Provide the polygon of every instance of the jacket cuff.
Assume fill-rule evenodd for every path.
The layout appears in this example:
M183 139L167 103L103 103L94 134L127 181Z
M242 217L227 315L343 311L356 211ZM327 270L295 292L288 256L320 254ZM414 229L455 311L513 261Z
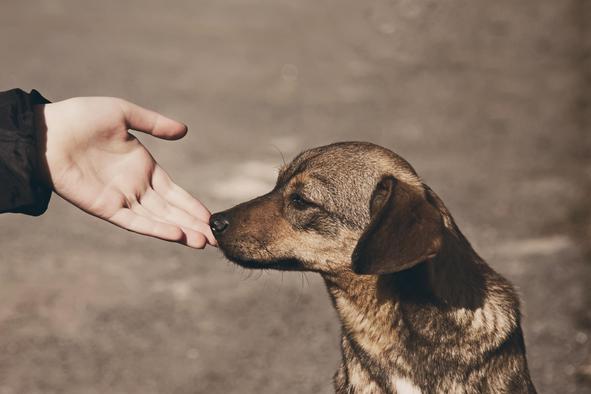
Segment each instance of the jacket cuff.
M48 206L52 192L51 188L43 183L40 179L41 164L39 151L45 147L40 147L35 126L34 105L50 103L35 89L28 94L20 89L14 89L9 91L0 93L0 179L2 186L0 192L0 212L22 213L37 216L45 212Z

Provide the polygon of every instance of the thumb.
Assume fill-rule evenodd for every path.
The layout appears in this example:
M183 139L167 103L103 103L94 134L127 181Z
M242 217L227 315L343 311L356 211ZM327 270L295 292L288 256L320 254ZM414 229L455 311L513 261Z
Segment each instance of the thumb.
M187 126L179 122L166 117L156 112L149 110L127 101L121 100L120 105L123 111L125 117L125 121L128 128L146 133L162 139L172 140L176 140L185 136L187 132Z

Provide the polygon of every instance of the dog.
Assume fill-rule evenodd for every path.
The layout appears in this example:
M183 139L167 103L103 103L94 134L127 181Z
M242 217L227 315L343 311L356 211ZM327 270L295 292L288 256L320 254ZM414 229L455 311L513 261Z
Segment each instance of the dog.
M221 250L228 259L246 268L308 271L317 272L322 276L342 324L342 363L333 378L335 393L424 393L536 393L528 369L520 320L519 300L511 284L487 265L462 234L444 204L431 188L424 184L408 162L388 149L365 142L343 142L307 150L280 169L275 187L267 194L213 215L209 222Z

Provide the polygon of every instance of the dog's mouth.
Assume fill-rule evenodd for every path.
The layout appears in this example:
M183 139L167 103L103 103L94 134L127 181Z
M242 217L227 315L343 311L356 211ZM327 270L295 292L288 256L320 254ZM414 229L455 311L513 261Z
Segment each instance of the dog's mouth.
M219 248L227 259L236 264L249 269L270 269L291 271L303 269L301 263L295 259L270 259L252 258L244 256L229 249L220 244Z
M233 258L226 256L229 260L245 268L252 269L269 269L289 271L297 271L302 269L301 264L299 261L293 259L287 260L265 261L249 260Z

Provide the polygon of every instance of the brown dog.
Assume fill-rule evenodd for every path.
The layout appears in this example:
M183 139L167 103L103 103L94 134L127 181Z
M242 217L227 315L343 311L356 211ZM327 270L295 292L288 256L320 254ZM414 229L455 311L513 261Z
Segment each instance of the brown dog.
M518 297L510 283L490 268L476 253L457 227L447 209L435 193L425 185L406 161L387 149L368 143L351 142L334 144L305 151L281 170L275 188L267 194L212 216L210 223L221 249L228 259L248 268L313 271L321 273L342 323L342 345L343 361L334 378L336 393L536 393L528 372L521 326Z

